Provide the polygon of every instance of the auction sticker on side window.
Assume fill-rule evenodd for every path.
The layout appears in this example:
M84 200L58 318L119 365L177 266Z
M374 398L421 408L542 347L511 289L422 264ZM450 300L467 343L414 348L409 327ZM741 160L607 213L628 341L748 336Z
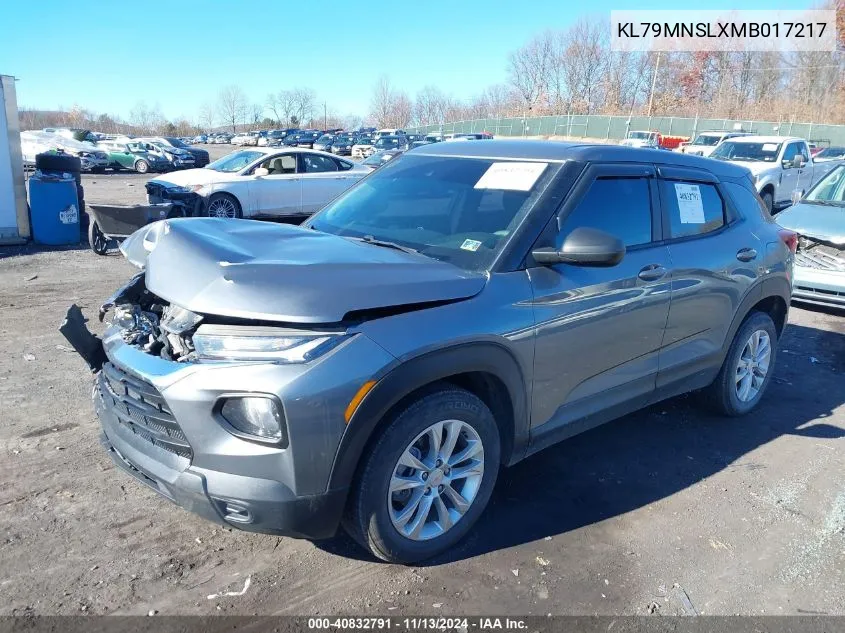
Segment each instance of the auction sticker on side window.
M682 224L705 224L705 219L701 194L699 185L675 183L675 189L678 206L679 208L680 220Z
M474 189L491 189L521 191L529 191L549 164L540 162L496 162L491 165L475 185Z

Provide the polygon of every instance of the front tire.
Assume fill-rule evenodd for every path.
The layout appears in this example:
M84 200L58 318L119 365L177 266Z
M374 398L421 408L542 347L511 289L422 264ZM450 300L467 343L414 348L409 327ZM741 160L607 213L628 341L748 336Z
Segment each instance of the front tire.
M378 558L393 563L412 563L444 552L461 540L477 521L488 502L497 478L500 461L500 437L493 413L476 395L444 383L441 388L415 400L393 416L363 460L352 490L344 526L353 538Z
M758 405L771 379L776 361L778 336L774 323L768 314L761 312L753 312L746 319L737 331L719 374L716 379L705 392L708 402L717 412L727 416L735 417L749 413Z
M150 168L149 163L145 160L141 159L136 162L134 168L135 166L135 171L141 174L145 174L149 172Z
M225 193L214 193L209 199L205 212L208 217L225 218L233 219L242 217L242 212L241 207L237 199L232 195Z

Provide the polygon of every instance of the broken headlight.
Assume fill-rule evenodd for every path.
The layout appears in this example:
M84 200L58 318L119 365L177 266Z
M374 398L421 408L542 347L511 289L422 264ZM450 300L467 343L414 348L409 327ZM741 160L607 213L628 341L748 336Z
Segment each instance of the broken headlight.
M320 356L337 345L346 336L342 333L297 331L284 328L217 325L201 325L192 338L198 361L260 361L287 364L304 363Z

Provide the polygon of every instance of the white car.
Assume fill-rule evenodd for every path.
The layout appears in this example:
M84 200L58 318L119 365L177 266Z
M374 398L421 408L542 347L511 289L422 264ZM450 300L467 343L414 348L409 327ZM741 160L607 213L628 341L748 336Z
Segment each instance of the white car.
M258 132L243 132L235 135L230 141L232 145L251 146L257 146L258 142L259 134Z
M751 132L723 131L706 131L698 134L692 142L688 143L682 143L675 151L677 152L709 157L717 146L724 140L744 136L750 136Z
M201 208L204 215L226 218L281 218L293 221L302 221L369 173L370 169L329 153L299 148L256 148L236 151L202 168L170 173L153 179L146 184L150 204L172 201L189 204L191 209Z

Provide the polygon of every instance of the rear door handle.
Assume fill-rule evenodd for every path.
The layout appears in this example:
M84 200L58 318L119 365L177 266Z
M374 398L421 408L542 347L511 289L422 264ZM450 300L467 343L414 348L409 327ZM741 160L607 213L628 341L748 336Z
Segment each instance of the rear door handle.
M638 274L638 279L645 281L655 281L663 277L666 273L666 269L660 264L651 264L641 269Z
M745 262L749 262L757 258L757 251L752 248L743 248L737 252L736 257L739 261Z

